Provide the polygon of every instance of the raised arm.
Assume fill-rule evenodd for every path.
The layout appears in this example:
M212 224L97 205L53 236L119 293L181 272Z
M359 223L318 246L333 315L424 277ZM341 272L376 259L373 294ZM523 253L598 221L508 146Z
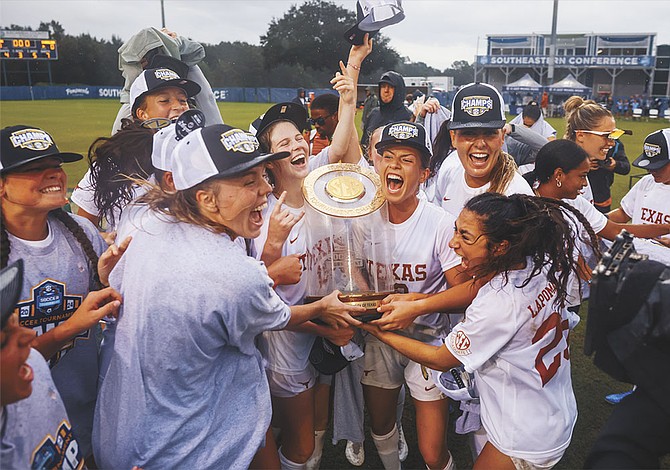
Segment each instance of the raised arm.
M356 100L358 78L362 62L372 50L372 42L366 34L363 44L351 48L347 64L340 62L340 70L331 81L333 87L340 95L338 111L338 124L333 135L329 151L329 160L331 164L341 161L345 163L359 163L361 156L361 152L358 142L358 136L355 126Z

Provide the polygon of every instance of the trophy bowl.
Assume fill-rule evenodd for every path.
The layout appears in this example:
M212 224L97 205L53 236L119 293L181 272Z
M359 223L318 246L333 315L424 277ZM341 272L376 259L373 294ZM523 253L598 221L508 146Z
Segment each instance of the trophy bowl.
M370 169L352 164L337 163L323 166L311 172L303 182L303 193L307 202L305 209L305 220L307 231L306 269L303 274L306 278L306 294L305 303L316 301L336 289L341 292L340 301L351 305L364 306L368 311L358 319L369 320L382 316L376 310L382 299L393 292L394 281L391 269L392 233L388 228L388 214L378 175Z

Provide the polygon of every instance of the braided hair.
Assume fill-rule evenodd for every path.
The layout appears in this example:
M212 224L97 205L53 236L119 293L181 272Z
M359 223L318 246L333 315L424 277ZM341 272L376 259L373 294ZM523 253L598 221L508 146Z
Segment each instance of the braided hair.
M135 195L133 180L147 180L155 170L151 160L154 130L143 128L139 122L128 120L124 120L122 129L111 137L101 137L95 140L89 148L88 155L94 190L94 202L99 211L99 216L106 219L110 224L115 224L115 217L114 212L121 210L134 199Z
M478 267L474 274L479 278L502 273L504 283L508 282L509 272L530 258L532 265L530 274L519 287L524 287L547 267L547 278L557 289L557 302L560 307L565 306L572 274L578 275L581 271L577 255L579 250L570 217L574 216L586 228L589 238L586 242L596 254L600 255L597 237L586 218L577 210L562 201L548 198L517 194L509 196L488 192L474 197L467 202L464 209L472 212L480 217L480 223L487 240L489 250L493 250L494 246L504 241L509 243L510 249L499 255L487 257L486 261Z
M62 208L50 211L50 214L67 228L81 247L84 253L87 258L90 272L93 273L93 286L92 290L97 290L103 287L97 271L98 257L91 241L78 223L67 213ZM11 252L10 242L4 219L4 215L0 214L2 217L2 223L0 229L0 268L4 268L8 265L10 250Z

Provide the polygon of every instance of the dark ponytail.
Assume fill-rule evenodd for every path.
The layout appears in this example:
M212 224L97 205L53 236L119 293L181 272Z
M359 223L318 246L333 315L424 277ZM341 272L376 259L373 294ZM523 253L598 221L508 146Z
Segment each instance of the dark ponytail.
M489 250L493 251L495 245L505 241L510 245L504 253L488 257L486 262L478 267L477 277L502 274L504 282L508 281L510 271L523 264L530 258L532 265L530 274L519 287L524 287L546 267L548 280L557 287L557 303L563 308L568 294L571 275L578 275L582 272L578 260L579 251L574 227L569 220L570 213L585 227L589 236L589 240L582 240L598 255L600 254L596 235L585 217L571 206L561 201L547 198L516 194L508 197L494 193L485 193L470 199L464 208L480 216L480 223L487 238Z
M87 257L90 271L93 275L93 279L94 285L92 290L98 290L103 287L99 277L97 268L98 260L99 259L91 241L82 228L68 213L61 209L57 209L49 212L68 229L80 245L86 256Z

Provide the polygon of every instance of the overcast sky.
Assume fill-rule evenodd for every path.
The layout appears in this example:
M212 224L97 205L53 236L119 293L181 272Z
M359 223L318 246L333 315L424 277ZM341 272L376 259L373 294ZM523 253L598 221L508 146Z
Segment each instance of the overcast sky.
M485 53L485 35L490 34L551 33L553 0L504 1L496 0L403 0L406 19L401 23L382 30L391 39L390 44L403 56L443 70L456 60L473 61L476 54ZM95 37L109 39L114 34L125 40L144 27L161 25L160 0L0 0L0 25L16 24L36 28L41 21L57 20L69 35L88 33ZM245 41L257 45L272 18L280 18L292 4L301 4L303 0L165 0L166 27L204 43L215 44L222 41ZM657 32L657 44L670 44L670 0L559 0L558 33L632 33ZM336 4L355 11L355 0L336 0Z

